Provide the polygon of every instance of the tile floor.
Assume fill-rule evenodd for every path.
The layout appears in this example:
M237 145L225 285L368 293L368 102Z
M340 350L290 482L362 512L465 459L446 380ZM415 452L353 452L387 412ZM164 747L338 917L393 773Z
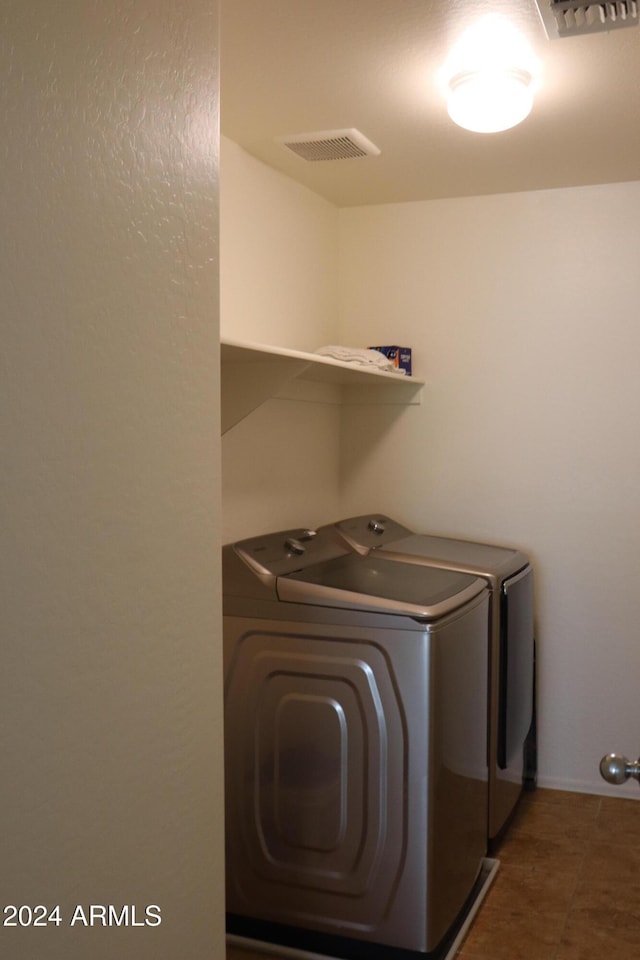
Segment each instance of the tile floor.
M640 803L633 799L611 798L540 789L525 795L496 856L501 861L497 876L457 956L457 960L640 960ZM263 960L265 956L229 948L226 960Z
M525 795L496 856L500 861L499 873L458 955L460 960L635 960L640 956L640 805L635 799L609 798L540 789Z

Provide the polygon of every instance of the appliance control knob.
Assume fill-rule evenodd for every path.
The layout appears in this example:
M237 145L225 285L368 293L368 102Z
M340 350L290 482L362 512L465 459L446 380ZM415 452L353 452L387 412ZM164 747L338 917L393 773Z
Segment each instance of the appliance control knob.
M285 547L292 553L297 555L301 555L305 553L305 548L303 544L298 539L294 538L287 538L285 541Z
M385 527L383 522L379 520L375 519L371 519L368 523L368 527L370 531L378 535L382 535L385 531Z
M299 538L301 541L305 541L314 539L317 535L317 531L310 529L305 529Z

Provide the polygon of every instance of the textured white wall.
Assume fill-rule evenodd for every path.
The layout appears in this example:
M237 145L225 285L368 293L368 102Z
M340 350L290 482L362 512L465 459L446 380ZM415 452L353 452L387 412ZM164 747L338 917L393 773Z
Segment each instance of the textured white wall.
M2 303L2 373L0 387L2 542L2 660L0 702L0 760L2 772L1 904L60 906L62 923L44 928L0 926L0 953L6 958L195 960L223 955L222 744L219 598L217 333L217 3L209 0L145 3L120 0L8 1L0 11L2 186L0 196ZM139 921L149 903L161 906L161 926L121 928L70 926L72 910L91 905L136 905Z
M640 182L600 187L350 209L340 211L341 335L346 342L392 342L413 346L415 372L428 380L421 408L349 409L344 419L342 513L382 510L415 528L514 545L530 552L536 567L539 642L540 782L547 785L607 792L598 774L599 756L613 749L639 755L637 678L640 674L636 595L640 571L640 518L636 504L640 485L640 446L637 441L640 400L638 307L640 292L637 253L640 242ZM637 797L636 783L614 793Z
M333 205L251 157L233 142L223 138L221 162L221 331L228 338L307 350L335 341L338 210ZM225 542L281 528L319 525L334 518L338 510L339 407L288 400L271 400L223 436L223 538Z

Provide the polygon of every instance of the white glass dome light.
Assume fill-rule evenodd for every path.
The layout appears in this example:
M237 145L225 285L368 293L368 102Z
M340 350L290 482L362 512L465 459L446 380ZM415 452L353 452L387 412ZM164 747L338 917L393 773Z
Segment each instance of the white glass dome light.
M444 69L449 117L458 125L470 131L488 133L504 131L522 122L532 110L538 64L527 42L512 25L499 16L490 15L467 31L452 52Z
M462 71L451 78L449 82L448 114L456 124L470 131L487 133L503 131L517 125L527 117L533 106L532 74L525 70L509 67L479 70Z

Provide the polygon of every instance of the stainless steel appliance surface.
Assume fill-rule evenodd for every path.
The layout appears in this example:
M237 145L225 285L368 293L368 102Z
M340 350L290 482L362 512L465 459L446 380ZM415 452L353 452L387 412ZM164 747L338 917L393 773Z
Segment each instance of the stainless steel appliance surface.
M403 563L411 562L429 568L437 567L484 578L491 591L490 626L488 754L489 758L489 797L488 836L490 843L500 835L519 799L525 778L531 783L535 782L535 760L524 760L534 718L534 655L533 571L526 554L512 548L416 533L383 514L368 514L339 521L333 527L339 541L359 555L385 557Z
M456 571L429 570L376 555L362 558L337 542L333 531L288 530L224 546L223 553L227 887L227 927L229 934L342 957L371 957L396 949L437 956L472 903L486 852L487 780L486 743L486 671L489 592L484 579Z

